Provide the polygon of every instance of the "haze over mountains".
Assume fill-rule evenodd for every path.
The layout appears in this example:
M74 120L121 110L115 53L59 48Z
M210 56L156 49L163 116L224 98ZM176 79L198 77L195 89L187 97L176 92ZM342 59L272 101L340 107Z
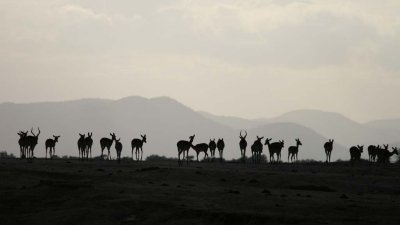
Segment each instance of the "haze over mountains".
M249 147L246 155L250 155L250 146L257 135L271 138L275 141L285 139L285 147L281 156L286 161L287 153L287 147L295 144L294 138L300 138L304 144L300 148L299 159L307 159L324 160L325 156L322 145L329 138L335 138L335 146L332 159L349 159L348 146L358 144L380 144L397 142L400 134L393 121L374 121L364 124L357 123L339 114L312 110L302 110L290 112L276 118L255 120L250 120L234 117L216 116L209 113L195 111L168 97L161 97L148 99L141 97L129 97L118 100L88 99L64 102L35 103L23 104L6 103L0 104L0 149L19 155L17 131L33 128L36 134L38 125L42 131L39 138L39 142L34 154L39 157L44 156L44 141L53 135L61 135L60 141L56 147L56 154L60 156L65 155L78 155L77 147L78 133L93 132L94 143L93 150L93 155L100 155L99 141L100 137L109 137L109 132L114 132L121 140L124 147L123 152L125 156L131 154L130 141L142 134L147 134L148 142L144 147L144 156L156 154L172 157L177 157L176 141L187 138L193 134L197 134L193 143L208 142L210 138L224 138L226 145L224 156L228 159L240 157L240 152L238 146L240 129L247 129L248 135L247 139ZM268 149L265 145L263 152L269 156ZM115 158L115 150L113 145L112 154ZM400 120L395 120L399 125Z

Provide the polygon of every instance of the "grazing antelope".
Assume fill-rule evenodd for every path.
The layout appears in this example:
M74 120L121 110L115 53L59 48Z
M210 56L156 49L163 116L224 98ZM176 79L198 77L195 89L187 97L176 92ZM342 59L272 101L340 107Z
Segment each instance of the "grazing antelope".
M103 152L106 147L108 151L107 159L110 160L111 160L111 158L110 149L113 143L116 139L116 137L115 133L110 133L111 139L107 138L101 138L100 142L101 150L101 158L103 158Z
M218 139L217 144L217 148L219 152L220 161L222 162L223 158L223 151L225 147L225 144L223 138L222 139Z
M60 136L57 136L53 135L53 138L55 139L48 139L45 141L45 145L46 151L45 158L47 158L47 153L49 147L49 158L53 158L55 154L55 146L58 141L58 138L60 138Z
M136 160L139 161L139 156L140 154L140 159L142 162L143 153L142 146L143 148L143 143L146 143L146 135L141 135L142 139L134 139L131 141L132 153L132 160L133 158L133 152L135 148L135 152ZM139 151L139 149L141 151L141 155Z
M246 139L247 135L247 131L245 131L245 136L242 136L242 131L240 131L240 137L239 135L240 140L239 145L241 153L241 156L244 160L246 157L246 153L247 143Z
M296 146L290 146L288 149L288 163L289 161L289 156L291 161L292 163L295 159L297 162L298 158L298 154L299 146L302 145L302 144L299 139L295 139L296 141Z
M21 131L17 133L19 135L20 139L18 141L19 147L20 145L20 156L21 158L25 158L26 157L27 143L26 139L28 132L28 131L25 132Z
M375 162L376 160L377 155L378 153L381 149L382 148L378 145L379 146L369 145L367 151L368 149L369 161L370 162Z
M384 145L384 149L382 149L378 152L377 157L378 157L377 162L380 163L390 163L390 157L395 154L398 155L398 148L396 147L392 147L392 151L391 153L388 149L388 145Z
M200 152L204 152L205 155L203 160L204 160L208 157L208 153L207 153L209 145L205 143L201 143L196 145L191 145L191 147L195 150L197 157L197 162L199 162L198 157Z
M329 141L324 144L324 146L326 157L326 163L330 163L331 159L331 153L333 149L333 144L334 140L329 139Z
M83 160L84 159L85 145L85 134L81 134L79 133L80 138L79 138L77 143L78 147L79 157L80 158Z
M349 151L350 151L350 155L351 157L350 162L351 160L351 165L354 165L355 162L360 160L362 152L363 152L363 147L365 146L361 145L363 146L356 145L358 146L352 146Z
M280 162L281 158L281 151L284 146L284 140L272 143L269 142L273 139L269 139L267 138L265 142L265 145L268 145L270 156L270 161L271 163L276 162L274 163ZM275 162L274 154L278 155Z
M210 153L211 157L214 158L215 156L215 151L217 147L217 145L215 141L215 139L210 139L209 145Z
M263 146L262 142L261 142L264 137L261 137L261 138L257 136L257 141L256 139L251 147L252 157L253 163L257 163L261 162L261 154L263 150Z
M183 152L183 156L182 160L184 160L185 155L185 151L186 153L187 165L189 159L188 154L189 150L192 145L193 141L195 137L195 135L189 137L189 141L183 140L181 140L177 142L178 156L178 165L180 165L181 167L182 163L180 157L180 156Z
M86 157L87 159L89 158L89 154L90 154L90 158L92 158L92 151L91 153L92 149L93 141L92 136L92 132L88 132L87 136L84 140L84 144L85 142L84 146L85 146L84 148L86 153Z
M121 159L121 154L123 146L121 142L120 143L120 139L116 140L115 141L115 148L116 150L118 163L120 163Z
M31 132L32 136L27 136L26 139L27 144L28 148L28 154L27 152L28 158L33 158L34 156L34 150L38 142L38 138L41 131L38 127L38 133L36 135L33 133L33 129L32 127Z

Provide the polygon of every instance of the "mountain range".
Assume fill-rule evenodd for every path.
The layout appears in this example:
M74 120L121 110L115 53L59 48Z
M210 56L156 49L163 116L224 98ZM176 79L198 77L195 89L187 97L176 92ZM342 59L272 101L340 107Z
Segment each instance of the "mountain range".
M396 143L400 134L400 120L388 120L373 121L363 124L351 120L342 115L336 113L313 110L302 110L292 111L275 118L251 120L236 117L218 116L205 112L195 111L173 99L167 97L147 98L132 96L117 100L88 99L60 102L48 102L23 104L7 103L0 104L0 151L7 151L19 156L17 131L22 130L29 130L34 126L34 133L40 127L39 143L34 154L39 157L45 156L44 144L45 140L53 135L62 135L56 147L56 154L60 156L65 155L78 155L77 145L78 133L93 132L94 145L93 150L93 155L100 155L99 138L108 137L110 132L114 132L123 144L123 156L131 156L130 140L141 136L139 134L147 134L147 142L144 146L144 156L155 154L176 157L177 153L176 143L180 140L187 140L190 135L196 134L194 144L204 142L208 143L211 138L224 138L226 145L224 156L228 159L240 157L240 151L238 146L240 130L246 129L248 134L247 140L249 146L246 155L250 155L250 146L258 135L274 139L271 141L285 140L285 147L282 154L284 160L287 155L287 147L295 144L295 138L300 138L303 144L300 148L299 159L306 159L325 160L325 154L322 146L327 139L336 139L332 159L349 159L348 149L351 145L362 144L368 145L373 144ZM264 153L268 155L268 149L265 145ZM115 158L115 150L113 145L112 154Z

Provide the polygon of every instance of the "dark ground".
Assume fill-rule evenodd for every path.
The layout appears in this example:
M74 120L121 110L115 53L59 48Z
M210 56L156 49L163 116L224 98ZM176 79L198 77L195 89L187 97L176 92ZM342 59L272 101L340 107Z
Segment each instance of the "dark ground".
M179 168L176 162L171 161L157 162L123 162L119 165L114 161L97 161L83 162L76 160L50 160L36 159L33 163L17 159L0 159L0 224L97 224L232 224L400 224L400 165L379 166L364 164L359 164L352 168L346 163L324 164L316 163L289 165L249 165L226 163L195 163Z

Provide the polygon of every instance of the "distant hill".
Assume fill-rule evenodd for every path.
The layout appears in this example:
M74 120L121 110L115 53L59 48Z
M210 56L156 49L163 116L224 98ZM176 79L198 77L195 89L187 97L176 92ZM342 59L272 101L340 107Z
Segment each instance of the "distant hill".
M131 155L130 141L142 134L147 134L148 143L144 147L144 155L157 154L172 157L177 157L176 144L178 140L186 139L193 134L197 134L193 143L209 142L210 138L224 138L226 145L225 157L229 159L239 157L240 153L238 145L240 129L246 129L248 133L248 155L250 155L250 146L253 142L256 135L273 138L273 141L280 139L285 139L285 148L283 152L283 158L287 157L287 147L294 144L294 138L300 138L304 144L300 148L300 159L310 158L324 161L323 143L329 138L335 138L335 149L331 159L348 159L348 147L353 144L386 143L394 143L398 141L397 136L390 132L386 128L376 127L369 124L360 124L350 120L339 114L308 110L290 112L274 119L254 120L248 120L235 117L216 116L205 112L197 112L169 97L147 98L133 96L118 100L88 99L60 102L49 102L22 104L6 103L0 104L0 149L19 155L17 131L22 130L29 130L33 126L36 133L38 125L42 131L35 154L40 157L44 156L44 143L46 139L54 134L61 135L60 141L56 148L56 155L78 155L77 147L78 133L93 132L94 143L93 150L94 155L100 155L99 138L108 137L110 132L115 132L118 138L120 138L124 147L123 156ZM111 152L115 158L114 145Z
M344 116L338 113L326 112L315 110L299 110L295 111L289 112L275 118L262 121L264 122L274 123L279 122L290 122L299 124L314 130L325 137L334 139L338 142L346 146L350 146L360 144L365 144L365 145L381 143L388 143L395 142L399 137L398 135L394 134L388 129L382 129L364 125L351 120Z
M93 132L94 144L94 151L97 156L100 152L99 138L108 137L110 132L115 132L117 136L121 138L124 147L123 154L130 155L130 139L146 133L148 137L148 142L144 147L145 154L160 154L170 156L176 156L176 142L181 139L188 139L189 135L196 134L195 143L209 140L209 136L228 136L232 133L231 129L205 118L187 107L172 99L164 97L149 99L138 97L128 97L117 101L93 99L88 99L64 102L21 104L14 104L10 103L0 104L0 122L1 148L15 154L19 155L17 143L18 137L16 133L20 130L25 130L35 127L34 131L39 125L42 130L36 152L38 156L44 156L44 140L54 134L61 135L60 141L56 149L58 155L77 155L77 145L78 133ZM114 155L115 151L112 146Z
M391 133L399 138L396 140L400 141L400 119L388 119L386 120L376 120L363 124L369 127L382 130L386 130L390 132L393 132Z
M221 116L202 111L198 111L201 115L209 119L219 123L237 130L254 128L261 125L267 123L262 121L250 120L232 116Z
M249 146L254 142L255 136L264 136L263 144L266 138L272 138L271 142L275 142L281 140L285 140L284 149L282 152L282 159L287 162L287 150L289 146L295 145L295 139L298 138L300 139L303 145L299 149L299 159L306 159L325 160L325 154L323 146L327 139L313 130L298 124L292 123L288 123L285 122L281 123L274 123L268 124L255 128L249 130L250 137ZM347 148L337 143L334 143L334 149L332 153L332 160L341 159L349 159L349 154ZM264 153L267 152L269 157L268 147L264 145Z

